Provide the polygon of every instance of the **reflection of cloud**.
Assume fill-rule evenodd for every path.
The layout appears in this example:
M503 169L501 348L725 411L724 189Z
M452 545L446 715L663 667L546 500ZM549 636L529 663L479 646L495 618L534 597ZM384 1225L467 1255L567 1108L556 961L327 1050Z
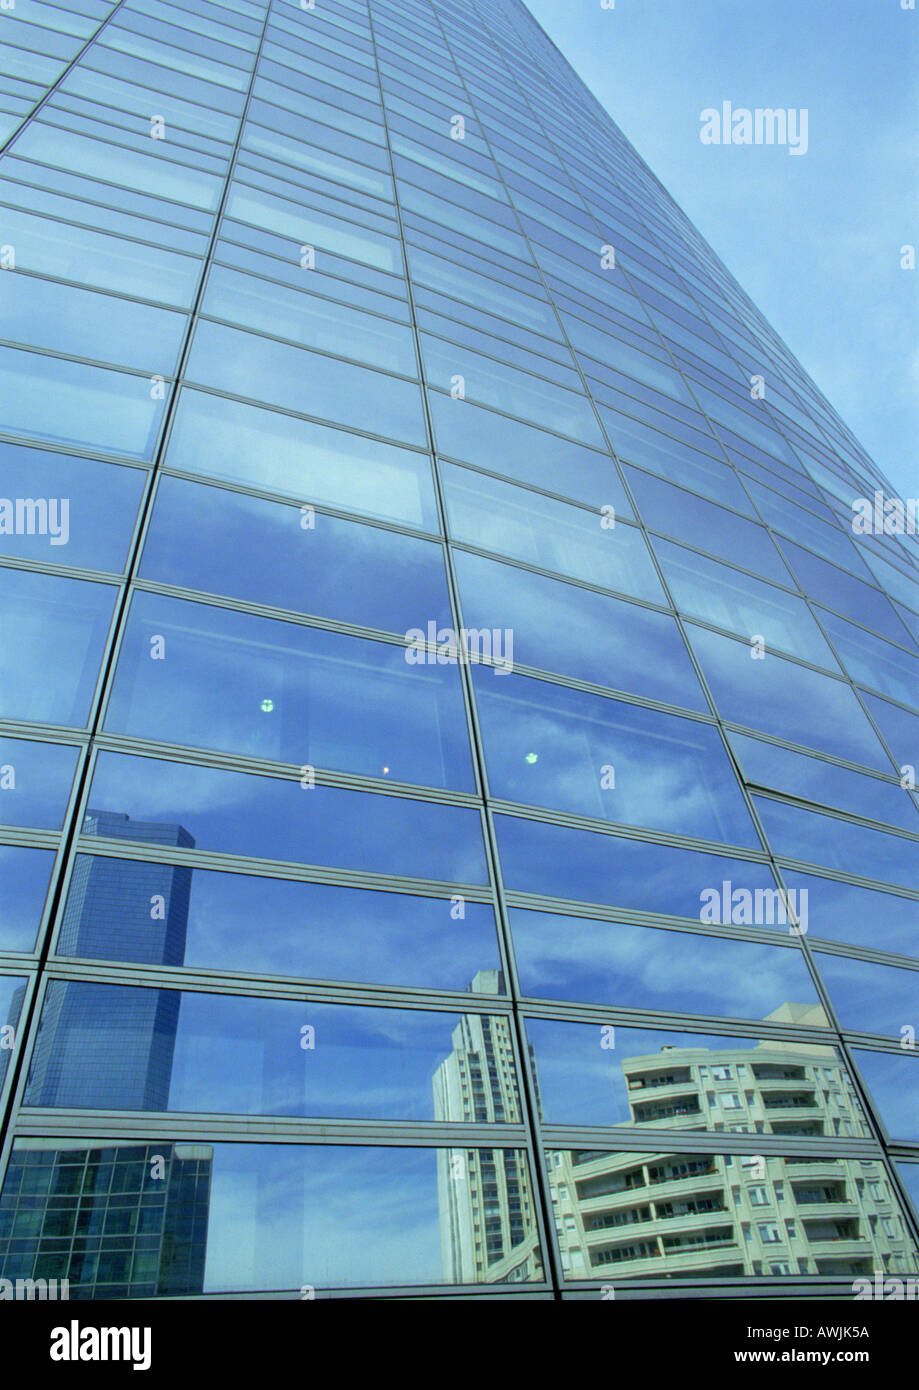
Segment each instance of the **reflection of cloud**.
M227 1144L215 1146L205 1290L210 1293L240 1289L297 1289L306 1284L321 1287L438 1283L441 1279L439 1211L437 1201L435 1151L311 1146L257 1146Z
M526 994L562 995L619 1005L701 1014L735 1014L755 1019L763 1017L787 998L813 998L813 987L799 951L702 935L657 931L648 928L515 911L512 916L516 952Z

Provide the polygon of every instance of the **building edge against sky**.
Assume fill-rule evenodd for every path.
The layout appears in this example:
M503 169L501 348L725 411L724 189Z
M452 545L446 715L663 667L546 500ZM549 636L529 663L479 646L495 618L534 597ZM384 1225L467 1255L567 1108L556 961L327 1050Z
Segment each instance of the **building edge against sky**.
M792 356L518 1L438 1L20 0L0 18L6 77L0 84L0 354L6 383L0 437L0 825L3 1113L0 1279L67 1280L71 1298L304 1297L338 1292L467 1297L853 1296L858 1279L916 1273L919 1182L915 1039L919 930L919 554L908 511Z

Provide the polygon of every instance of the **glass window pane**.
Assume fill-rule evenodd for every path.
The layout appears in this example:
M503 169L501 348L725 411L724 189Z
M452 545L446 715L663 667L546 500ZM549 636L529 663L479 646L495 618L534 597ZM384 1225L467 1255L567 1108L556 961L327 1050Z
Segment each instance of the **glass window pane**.
M816 1137L834 1133L830 1115L823 1101L824 1069L832 1072L838 1087L852 1090L837 1049L822 1041L820 1032L806 1042L699 1034L616 1026L611 1034L606 1024L527 1019L527 1035L535 1054L541 1109L547 1123L637 1127L648 1125L670 1129L710 1131L735 1123L754 1133L754 1119L763 1123L765 1133ZM826 1027L826 1017L818 1003L802 1009L799 1021L819 1029ZM868 1136L868 1128L852 1094L849 1108L859 1136ZM774 1079L779 1084L763 1087L762 1082Z
M704 709L703 697L673 618L575 586L459 551L453 556L460 584L465 627L512 633L513 662L695 709Z
M147 471L0 442L0 474L5 497L0 498L0 549L15 558L122 573L147 477Z
M629 1279L798 1280L803 1275L843 1278L850 1297L871 1297L883 1274L874 1275L869 1251L884 1251L872 1257L886 1269L913 1270L919 1254L883 1164L876 1160L846 1160L830 1154L774 1156L672 1151L662 1155L582 1149L546 1152L553 1208L565 1223L567 1249L562 1262L567 1279L603 1281L603 1288ZM904 1282L888 1280L884 1287L901 1288ZM742 1299L750 1287L741 1283L736 1287Z
M225 750L261 758L424 784L473 790L474 784L459 674L455 666L409 663L408 648L138 592L134 598L106 719L108 730L171 742Z
M505 884L507 889L552 897L734 925L777 925L790 932L789 920L777 902L776 882L765 864L526 819L501 814L495 817ZM726 905L716 913L710 910L714 893Z
M0 350L0 371L4 383L0 401L6 431L39 439L122 454L130 458L151 460L168 388L147 378L6 347Z
M0 646L0 714L5 718L81 727L86 722L117 592L113 586L79 581L36 572L4 568L0 572L0 625L6 638ZM48 652L54 652L54 681L47 680Z
M81 357L94 358L169 376L175 369L179 345L188 321L185 315L85 289L60 284L32 275L9 275L4 282L4 294L0 303L0 337L27 345Z
M143 553L141 577L401 634L417 622L421 609L440 626L452 623L442 551L440 545L331 516L164 476L161 481Z
M919 900L888 892L864 888L829 878L783 869L782 876L801 908L800 914L802 925L807 925L811 936L908 956L919 956Z
M810 611L802 599L711 559L654 536L651 543L660 563L677 609L750 639L755 635L763 640L767 649L784 651L812 663L839 672L838 664ZM732 558L746 562L744 552L738 551Z
M5 951L28 952L33 950L44 906L55 856L51 850L0 844L0 949ZM9 977L0 977L0 1014L5 1022L11 1019L4 1007L9 1001L3 999L3 985ZM8 1052L0 1047L0 1081Z
M433 989L465 990L475 975L480 993L501 993L494 913L490 905L466 900L461 908L450 898L434 898L209 870L180 864L80 855L77 860L56 946L57 955L236 971L247 974L350 981ZM156 893L166 900L162 925L150 921L150 902ZM257 934L251 930L255 919L262 923Z
M912 1045L911 1040L919 1023L919 975L914 971L817 951L815 960L842 1028L893 1036L908 1050Z
M441 462L440 466L452 538L596 585L664 604L666 599L639 529L617 524L615 514L585 510L470 470Z
M742 559L745 567L777 583L788 583L788 573L765 528L642 471L626 466L624 470L646 525L652 530L665 532L679 540L698 545L728 559Z
M159 843L164 833L183 829L199 849L271 859L450 882L481 884L488 881L479 813L473 809L408 798L359 792L290 779L266 777L148 758L101 753L97 762L83 834ZM100 814L121 822L120 827L99 820Z
M427 442L418 385L250 333L202 320L198 325L185 373L190 380L257 401L333 420L346 420L349 425L419 445Z
M916 1102L917 1088L916 1058L914 1052L902 1050L894 1053L854 1049L853 1054L860 1073L866 1082L874 1104L891 1139L914 1143L919 1141L919 1107Z
M579 691L515 676L497 681L492 671L477 665L473 669L491 793L498 798L613 821L758 848L759 843L718 732L710 726Z
M483 1014L366 1007L261 997L53 980L43 1006L41 1036L32 1057L24 1104L28 1106L420 1121L520 1122L520 1105L509 1017ZM469 1114L462 1114L449 1094L452 1075L470 1068L469 1051L486 1052L500 1079L481 1103L469 1099Z
M728 738L749 783L783 792L801 799L814 801L868 818L886 822L919 834L919 810L909 793L898 785L839 767L817 758L796 753L771 743L730 732Z
M181 392L170 440L168 463L178 469L239 482L319 505L323 505L439 531L429 457L425 455L249 405L185 389Z
M721 936L659 930L652 927L511 908L510 915L516 961L523 993L532 997L601 1004L629 1009L655 1009L663 1012L762 1019L788 999L811 1003L817 996L801 951Z
M321 1145L60 1139L18 1141L3 1184L2 1204L39 1221L16 1228L36 1232L28 1253L8 1257L1 1267L5 1276L69 1278L70 1296L96 1299L285 1291L302 1298L305 1290L534 1281L545 1277L535 1220L535 1202L526 1151L508 1148ZM113 1222L119 1210L128 1232L148 1233L151 1248L144 1250L143 1240L107 1241L105 1249L37 1237L41 1230L76 1222L78 1209L90 1228ZM485 1182L491 1185L488 1247L475 1258L473 1234L483 1229ZM165 1177L155 1186L148 1176L161 1159Z
M79 753L76 747L0 736L0 818L3 824L55 830L61 826L68 802Z
M825 816L804 808L759 796L753 799L773 849L780 856L817 863L865 877L889 881L919 891L919 840L885 833L838 818Z
M752 646L689 625L686 629L722 718L888 772L890 766L849 685L789 662L767 651L763 660L751 659Z

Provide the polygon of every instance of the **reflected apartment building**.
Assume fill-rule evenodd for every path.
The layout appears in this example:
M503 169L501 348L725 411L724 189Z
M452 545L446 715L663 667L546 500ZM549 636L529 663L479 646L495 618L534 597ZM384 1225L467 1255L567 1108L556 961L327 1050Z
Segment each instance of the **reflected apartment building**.
M914 1266L914 1246L881 1163L827 1156L719 1153L714 1137L711 1150L667 1151L549 1150L547 1156L553 1216L565 1275L571 1279L602 1278L609 1284L631 1279L732 1279L805 1275L860 1276L876 1272L905 1273ZM629 1057L621 1066L631 1109L630 1127L658 1131L781 1136L788 1138L863 1137L869 1132L861 1103L832 1046L762 1043L735 1051L665 1046L656 1054ZM480 1279L511 1284L532 1277L539 1252L525 1239L521 1218L533 1195L519 1184L515 1168L502 1172L500 1152L465 1156L459 1151L441 1157L439 1190L445 1273L453 1283ZM440 1119L471 1120L479 1110L518 1104L513 1080L502 1066L507 1044L483 1031L476 1016L467 1016L455 1032L454 1049L435 1075L436 1114ZM775 1011L774 1019L826 1024L821 1008L787 1003ZM478 975L469 988L482 987Z
M79 1296L470 1298L600 1299L610 1281L642 1296L851 1297L853 1270L919 1270L919 796L919 547L863 500L894 492L834 408L519 0L40 0L0 12L0 1021L0 1246L4 1277L68 1278ZM757 145L734 155L773 168L788 150ZM615 14L594 6L598 46L610 42Z

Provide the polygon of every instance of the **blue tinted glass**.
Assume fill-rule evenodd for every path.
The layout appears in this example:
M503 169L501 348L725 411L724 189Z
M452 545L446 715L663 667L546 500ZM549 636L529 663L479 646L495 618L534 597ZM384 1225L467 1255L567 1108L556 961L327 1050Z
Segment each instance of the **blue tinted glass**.
M441 546L374 527L357 524L307 509L281 505L236 493L166 477L162 478L139 572L144 578L399 633L430 617L440 626L451 622Z
M0 737L0 818L3 824L55 829L61 826L69 798L79 750L73 746Z
M429 393L429 405L439 450L444 454L476 464L498 474L585 502L595 507L614 506L617 515L632 515L612 460L608 456L534 427L465 402L462 409L457 409L457 402L436 393Z
M783 869L782 876L802 910L800 914L802 925L806 925L811 935L908 956L919 956L919 901L890 892L877 891L840 882L834 879Z
M443 479L451 537L455 539L596 585L660 603L667 602L639 529L617 524L615 513L588 511L455 465L440 463L440 472Z
M919 976L913 971L819 951L814 957L840 1024L844 1028L879 1034L893 1035L909 1044L911 1029L915 1030L919 1021Z
M469 628L508 631L513 634L513 660L519 665L525 665L696 709L704 708L704 700L673 618L575 586L462 552L453 556L460 584L464 625Z
M911 796L897 784L844 769L816 758L802 755L776 745L731 732L728 737L749 783L841 809L866 818L884 821L919 834L919 811Z
M486 904L214 871L186 865L81 855L77 859L57 942L58 955L237 971L241 973L362 982L410 987L463 990L478 973L480 993L499 992L497 944L493 909ZM157 893L165 899L161 928L150 921L150 902ZM251 932L254 919L263 923L258 933Z
M762 797L755 797L756 806L773 850L781 856L818 863L864 877L889 881L919 891L919 840L888 834L835 817L831 818L806 809Z
M862 697L872 717L877 724L883 737L889 746L897 764L906 769L913 769L912 781L916 781L915 771L919 766L919 715L913 713L876 696L866 694Z
M28 952L34 948L35 940L43 909L55 856L53 851L12 845L0 845L0 949L7 951ZM0 1048L0 1067L6 1053Z
M687 631L720 713L725 718L762 731L889 772L890 766L849 685L789 662L767 651L763 659L753 659L754 647L687 625Z
M5 639L0 647L0 711L2 717L55 724L83 726L87 719L114 603L115 587L4 567L0 589L0 617ZM54 652L54 680L47 679L48 653Z
M167 460L174 468L230 480L301 499L305 503L326 505L437 531L438 525L429 458L424 455L248 405L185 389L181 392Z
M183 255L161 246L134 243L100 230L66 224L66 235L61 222L3 207L4 234L16 248L17 266L37 274L58 275L73 281L119 292L141 294L150 298L186 306L192 303L202 264L195 256Z
M766 530L749 520L639 470L626 466L625 473L646 524L655 530L664 532L729 559L743 560L745 567L778 583L788 583L789 576Z
M11 275L4 282L5 291L0 306L0 337L16 342L82 357L90 357L167 375L174 371L180 340L188 322L185 315L30 276Z
M852 1051L858 1068L866 1082L875 1106L891 1139L912 1142L919 1141L919 1110L916 1105L916 1087L919 1076L914 1069L917 1064L914 1050L893 1053L856 1049ZM910 1025L916 1026L911 1016Z
M4 975L0 979L0 1015L13 1029L17 1025L25 995L27 983L26 978ZM0 1050L0 1085L4 1081L14 1049L8 1046Z
M838 664L804 600L771 585L661 538L653 537L651 542L678 610L748 638L759 636L769 650L777 649L838 672ZM744 551L739 550L729 558L746 563Z
M615 922L513 909L510 914L515 954L522 992L533 997L693 1014L761 1019L788 999L813 1002L817 996L800 950L695 933L667 931Z
M406 782L474 789L474 783L458 669L454 666L409 662L410 649L212 607L138 592L134 599L106 719L108 730L302 765L306 764Z
M55 981L48 988L42 1016L42 1041L33 1056L24 1102L27 1106L384 1119L458 1121L473 1117L454 1113L441 1096L441 1087L462 1048L483 1044L483 1030L510 1038L510 1020L480 1014L346 1006L308 1001ZM520 1122L520 1102L513 1056L501 1050L502 1098L483 1119ZM227 1048L233 1047L234 1066L227 1067Z
M7 1213L23 1193L17 1221L36 1238L46 1192L57 1193L45 1230L67 1230L66 1240L31 1239L28 1253L7 1257L3 1272L14 1277L31 1268L39 1248L43 1277L68 1278L70 1298L149 1297L162 1293L178 1295L279 1292L300 1300L308 1291L480 1283L492 1287L496 1260L516 1283L543 1279L542 1257L535 1228L528 1159L525 1150L505 1148L402 1147L340 1144L146 1142L121 1138L91 1142L52 1138L42 1153L28 1141L16 1146L4 1180L2 1199ZM474 1211L465 1195L471 1185L481 1192L484 1179L493 1184L509 1217L488 1241L489 1263L476 1259L468 1243L458 1240L444 1257L444 1194L458 1193L448 1209L456 1214L459 1230L471 1232ZM78 1218L81 1229L123 1229L137 1234L92 1238L69 1236ZM167 1266L159 1255L164 1241L170 1256ZM149 1178L151 1170L164 1173L159 1185Z
M534 821L501 814L495 817L505 883L508 889L573 900L735 925L758 925L755 901L748 912L740 896L732 901L732 892L750 897L777 893L774 879L765 864ZM709 912L713 892L726 902L724 911ZM784 924L788 920L774 911L762 925Z
M14 557L70 566L122 572L147 476L145 471L0 442L0 484L5 495L0 500L0 549Z
M524 804L544 806L576 814L759 848L758 840L719 735L712 727L583 692L515 676L498 680L490 669L473 667L491 795Z
M182 827L199 849L451 882L484 883L488 881L479 814L475 809L310 784L307 773L299 780L266 777L152 759L103 753L98 758L90 796L89 824L83 833L157 842L163 827ZM99 811L115 818L114 829L98 822Z
M906 639L903 629L886 596L846 571L821 559L809 551L783 540L780 544L804 590L817 601L842 612L856 621L876 630L895 641L903 643Z
M0 402L6 432L79 447L87 446L145 460L152 457L167 388L143 376L120 373L35 353L0 348L0 367L4 384Z
M190 380L269 404L333 420L346 420L349 425L414 444L424 444L426 439L419 388L414 383L401 380L329 357L203 320L198 324L186 371Z
M907 705L919 708L919 657L889 643L830 614L823 614L823 622L849 674L857 681Z

